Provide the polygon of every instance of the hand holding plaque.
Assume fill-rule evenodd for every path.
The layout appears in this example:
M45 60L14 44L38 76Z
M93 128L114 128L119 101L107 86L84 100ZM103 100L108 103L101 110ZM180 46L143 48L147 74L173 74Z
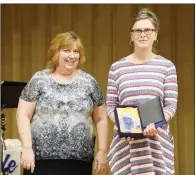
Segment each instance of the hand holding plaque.
M120 137L140 138L144 137L143 132L143 131L150 123L154 123L156 128L160 127L160 126L165 124L166 122L161 103L160 98L161 97L156 97L154 98L149 100L135 107L122 105L116 107L114 111L116 124L118 128L118 132Z

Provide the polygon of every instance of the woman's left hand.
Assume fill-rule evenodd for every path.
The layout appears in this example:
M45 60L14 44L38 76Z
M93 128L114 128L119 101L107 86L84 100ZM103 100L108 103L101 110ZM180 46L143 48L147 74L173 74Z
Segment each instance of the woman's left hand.
M150 123L143 132L144 135L149 136L154 136L160 132L159 129L161 128L157 128L156 130L154 123Z
M94 164L94 169L98 169L96 171L96 174L99 174L105 170L108 166L107 153L105 152L100 150L100 152L99 150L96 156L95 155Z

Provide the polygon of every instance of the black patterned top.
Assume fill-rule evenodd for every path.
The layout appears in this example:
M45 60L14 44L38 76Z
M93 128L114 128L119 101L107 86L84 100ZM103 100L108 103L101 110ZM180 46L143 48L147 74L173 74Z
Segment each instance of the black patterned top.
M46 69L35 73L22 92L20 98L29 102L37 101L35 112L31 121L31 128L33 148L35 152L35 159L74 159L92 162L94 155L95 138L93 134L93 127L92 114L94 105L99 106L105 103L104 98L99 86L95 79L90 75L81 70L75 79L71 84L59 84L51 77L51 73Z

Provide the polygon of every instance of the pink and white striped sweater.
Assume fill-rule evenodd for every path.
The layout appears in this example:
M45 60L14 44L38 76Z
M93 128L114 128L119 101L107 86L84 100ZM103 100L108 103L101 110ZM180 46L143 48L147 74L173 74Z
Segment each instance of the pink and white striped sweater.
M160 96L162 101L164 113L168 113L172 118L176 112L178 91L176 69L173 63L169 60L159 55L145 64L134 64L124 58L112 64L108 76L107 99L106 106L107 104L107 113L109 116L117 105L137 105L156 96ZM134 140L135 141L123 141L118 137L117 133L114 133L108 156L111 170L111 173L115 175L127 175L140 174L157 175L155 174L169 175L174 174L173 138L168 129L168 125L162 128L162 132L155 136L147 138Z

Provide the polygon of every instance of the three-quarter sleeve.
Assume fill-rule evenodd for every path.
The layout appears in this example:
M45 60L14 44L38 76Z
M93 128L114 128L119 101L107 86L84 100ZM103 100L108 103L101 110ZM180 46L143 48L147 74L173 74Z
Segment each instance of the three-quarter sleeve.
M93 104L96 106L100 106L105 103L105 99L102 92L100 87L96 80L93 78L92 82L93 88L93 90L91 94L92 96Z
M118 92L115 76L114 72L112 68L112 65L109 71L108 78L107 93L106 107L107 115L109 116L114 110L117 104L119 104L118 97Z
M21 91L21 95L20 98L26 101L31 102L35 101L39 98L40 92L40 88L39 77L38 73L35 73L33 76L24 88L22 92Z
M177 82L177 78L176 69L172 62L172 65L168 67L166 77L164 83L164 102L163 100L164 109L163 107L164 113L170 114L168 115L172 118L174 115L176 111L177 107L178 88Z

